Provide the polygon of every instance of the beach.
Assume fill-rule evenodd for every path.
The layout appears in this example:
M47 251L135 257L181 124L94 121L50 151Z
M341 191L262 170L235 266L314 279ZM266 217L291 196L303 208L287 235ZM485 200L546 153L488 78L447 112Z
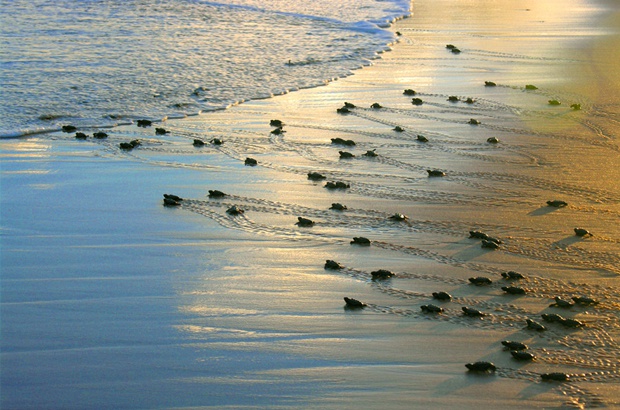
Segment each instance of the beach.
M620 223L620 132L619 9L612 0L508 1L415 0L411 17L393 23L398 41L373 64L327 85L243 103L224 110L151 124L84 130L87 140L75 139L75 132L57 132L1 141L1 405L2 409L307 408L335 409L556 408L620 407ZM523 342L534 360L517 360L501 341ZM466 363L493 362L495 371L467 371ZM543 374L567 375L568 381L543 380ZM363 309L345 305L344 297L364 302ZM451 294L450 301L433 298L437 291ZM490 283L477 285L469 278L487 277ZM546 330L528 328L528 319L544 326ZM429 304L442 309L439 314L421 309ZM369 247L351 242L360 237L369 239ZM325 265L328 259L340 263L336 270ZM92 138L94 131L107 132L106 138ZM163 193L181 197L165 203ZM298 217L313 221L304 227Z

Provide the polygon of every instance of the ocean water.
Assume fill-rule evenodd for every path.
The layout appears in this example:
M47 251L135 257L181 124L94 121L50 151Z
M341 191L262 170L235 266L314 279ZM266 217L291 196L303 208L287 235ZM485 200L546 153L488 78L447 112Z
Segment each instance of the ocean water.
M0 17L1 58L0 73L0 136L10 137L57 129L63 124L74 124L82 127L112 126L139 118L159 119L221 109L237 103L284 93L294 90L322 85L331 80L349 75L352 71L367 65L396 38L386 29L393 20L409 15L409 0L354 0L334 1L233 0L220 2L199 0L2 0Z

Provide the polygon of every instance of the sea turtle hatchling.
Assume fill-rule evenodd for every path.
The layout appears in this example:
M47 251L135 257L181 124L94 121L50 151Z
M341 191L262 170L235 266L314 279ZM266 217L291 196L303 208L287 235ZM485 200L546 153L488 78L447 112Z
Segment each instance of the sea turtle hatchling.
M517 272L513 271L510 271L506 272L502 272L501 275L504 279L509 280L514 280L525 279L525 276Z
M497 368L493 363L485 361L477 361L479 362L469 363L465 365L469 371L478 372L495 372Z
M347 210L348 209L347 206L344 205L340 203L332 203L330 209L341 211Z
M315 223L314 221L307 218L302 217L298 217L298 222L295 224L301 227L311 227L315 225Z
M233 207L228 208L226 212L231 215L239 215L245 213L243 212L245 211L236 205L231 206Z
M433 298L438 300L445 301L449 301L452 299L452 295L449 294L449 293L442 291L438 291L440 292L433 292L432 295Z
M574 306L574 302L564 299L558 296L554 297L555 302L549 305L551 307L555 307L564 308L568 309Z
M510 353L516 360L523 361L531 361L535 359L535 355L529 352L512 350Z
M465 316L472 317L482 317L486 316L486 313L484 313L476 309L471 308L464 306L463 305L462 310Z
M327 177L317 172L309 172L307 175L308 179L316 181L327 179L325 178Z
M490 285L492 282L492 280L486 277L485 277L479 276L481 277L472 277L468 279L470 283L471 283L478 286L485 285Z
M370 246L371 242L368 238L362 237L353 237L353 240L349 243L363 246Z
M575 296L577 297L572 297L573 301L577 304L584 306L593 306L599 304L600 302L592 298L583 296Z
M432 304L427 304L429 305L424 305L420 306L421 310L426 313L441 313L445 310L442 308Z
M501 342L504 346L511 350L515 351L526 350L528 349L528 346L522 342L512 341L511 341L506 340Z
M344 301L345 301L347 307L351 309L361 309L367 306L366 304L358 300L352 298L344 297Z
M209 190L209 195L207 195L211 198L220 198L228 195L223 192L218 190Z
M526 319L527 327L527 328L538 331L543 331L547 330L547 328L541 324L535 321L530 319Z
M438 170L427 170L428 176L431 177L442 177L446 176L446 173L442 171Z
M326 260L326 262L324 266L324 269L339 270L344 268L344 266L337 262L333 260Z
M542 314L541 317L544 321L552 323L556 322L560 322L566 319L560 315L552 313L550 314Z
M589 236L593 236L588 230L581 228L574 228L575 235L581 237Z
M379 269L379 270L371 272L372 278L374 280L379 280L386 279L390 278L394 276L394 273L388 270L383 269Z
M547 206L552 207L561 208L559 207L564 207L568 206L568 203L562 200L550 200L546 202Z
M507 287L505 286L501 288L501 289L508 294L515 295L522 295L526 294L526 290L523 288L515 286L509 286Z

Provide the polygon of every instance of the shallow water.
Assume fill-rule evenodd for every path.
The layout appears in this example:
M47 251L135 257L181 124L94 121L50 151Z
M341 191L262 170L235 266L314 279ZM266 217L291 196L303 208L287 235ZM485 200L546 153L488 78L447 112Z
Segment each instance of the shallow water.
M391 21L408 14L409 2L396 0L385 2L364 1L360 2L258 2L249 0L228 2L174 0L160 1L71 0L57 1L2 1L1 25L2 59L0 75L2 83L2 101L0 105L0 135L7 136L52 129L70 123L85 126L118 124L138 117L159 118L183 115L224 108L239 102L323 84L332 79L349 75L351 71L366 65L395 38L386 28Z

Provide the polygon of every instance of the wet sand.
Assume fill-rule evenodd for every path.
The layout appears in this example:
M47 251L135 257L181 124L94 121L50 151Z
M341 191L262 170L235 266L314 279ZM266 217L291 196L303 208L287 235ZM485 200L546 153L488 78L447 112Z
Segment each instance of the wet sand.
M142 128L132 125L109 130L107 139L79 141L66 133L2 142L2 408L268 408L580 408L619 406L620 231L619 92L617 5L605 1L489 2L421 1L414 2L414 17L395 23L401 40L374 65L326 86L244 104L223 111ZM537 358L532 362L517 362L501 344L503 340L523 341ZM550 307L556 296L568 300L585 295L601 302L595 306ZM542 320L541 315L552 313L584 322L584 327L572 328ZM493 374L472 374L464 364L491 360L498 368ZM497 250L481 247L481 240L468 237L473 229L502 240ZM541 373L570 373L571 382L544 382ZM363 310L344 309L345 295L367 303ZM162 207L164 192L184 197L178 206ZM396 275L388 280L372 280L372 271L387 269ZM432 303L445 309L441 314L423 313L420 306ZM451 293L452 302L440 302L431 297L437 290ZM462 306L477 309L486 315L480 318L463 316ZM547 331L526 329L527 318L545 324ZM522 286L526 295L507 295L501 287ZM118 144L140 138L141 146L121 151ZM491 285L474 286L469 277L490 277ZM371 239L368 247L349 244L353 236ZM342 270L323 269L327 258L343 264ZM343 181L349 189L326 189L327 181ZM505 280L501 273L519 271L526 279ZM346 100L355 105L346 115L335 112ZM295 226L298 216L314 220L313 227ZM273 133L272 118L284 121L283 133ZM229 194L218 200L207 196L214 188ZM236 217L225 212L234 204L245 211ZM566 207L547 207L548 200L566 200ZM321 172L326 180L308 180L308 172ZM355 146L333 144L332 138L355 141ZM576 226L591 231L593 236L575 236ZM154 127L165 127L171 133L156 137ZM330 209L332 202L348 206L344 212ZM427 170L441 170L445 177L429 177ZM409 217L404 222L390 219L397 212ZM340 159L339 150L353 153L354 158ZM257 166L243 165L248 156L257 160Z

